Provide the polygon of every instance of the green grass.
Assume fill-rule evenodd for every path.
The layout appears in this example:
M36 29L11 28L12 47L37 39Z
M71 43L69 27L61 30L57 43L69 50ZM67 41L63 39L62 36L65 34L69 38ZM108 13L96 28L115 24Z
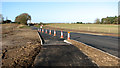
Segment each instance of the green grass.
M109 33L113 33L117 34L118 32L118 26L120 25L114 25L110 24L112 25L108 24L50 24L47 26L50 26L58 28L71 29L76 30L87 31L96 32Z

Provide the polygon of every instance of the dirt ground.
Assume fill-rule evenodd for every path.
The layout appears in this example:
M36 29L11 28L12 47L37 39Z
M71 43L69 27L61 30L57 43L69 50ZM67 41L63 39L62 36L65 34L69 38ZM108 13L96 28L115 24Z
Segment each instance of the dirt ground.
M1 53L2 61L2 68L7 67L22 67L20 68L25 67L31 67L36 56L39 52L41 48L40 41L38 34L36 30L32 30L29 28L18 28L22 25L10 24L6 24L2 25L2 55Z

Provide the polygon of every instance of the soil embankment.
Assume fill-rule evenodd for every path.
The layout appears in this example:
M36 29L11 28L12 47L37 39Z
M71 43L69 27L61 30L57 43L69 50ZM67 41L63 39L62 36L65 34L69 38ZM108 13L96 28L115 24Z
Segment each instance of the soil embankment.
M33 63L36 56L39 52L41 48L40 41L38 34L36 30L32 30L29 28L19 28L19 25L3 25L2 28L3 28L2 31L2 57L1 55L2 59L2 68L7 67L14 67L12 68L16 67L14 68L20 67L18 68L26 67L30 67Z

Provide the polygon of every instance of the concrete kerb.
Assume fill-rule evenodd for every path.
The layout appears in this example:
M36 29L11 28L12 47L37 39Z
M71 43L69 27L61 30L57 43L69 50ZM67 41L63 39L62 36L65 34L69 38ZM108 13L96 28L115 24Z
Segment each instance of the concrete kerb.
M43 39L42 39L40 34L38 30L38 35L40 39L41 43L42 46L44 42L43 43Z
M71 44L73 43L66 41L68 40L64 40L65 43Z

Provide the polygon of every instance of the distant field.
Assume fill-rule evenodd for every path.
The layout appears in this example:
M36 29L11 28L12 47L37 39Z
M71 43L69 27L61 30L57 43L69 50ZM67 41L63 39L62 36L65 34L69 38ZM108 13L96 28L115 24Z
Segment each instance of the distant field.
M87 31L96 32L109 33L113 33L117 34L118 32L118 27L119 25L103 24L48 24L47 26L55 27L58 28L71 29L76 30Z

